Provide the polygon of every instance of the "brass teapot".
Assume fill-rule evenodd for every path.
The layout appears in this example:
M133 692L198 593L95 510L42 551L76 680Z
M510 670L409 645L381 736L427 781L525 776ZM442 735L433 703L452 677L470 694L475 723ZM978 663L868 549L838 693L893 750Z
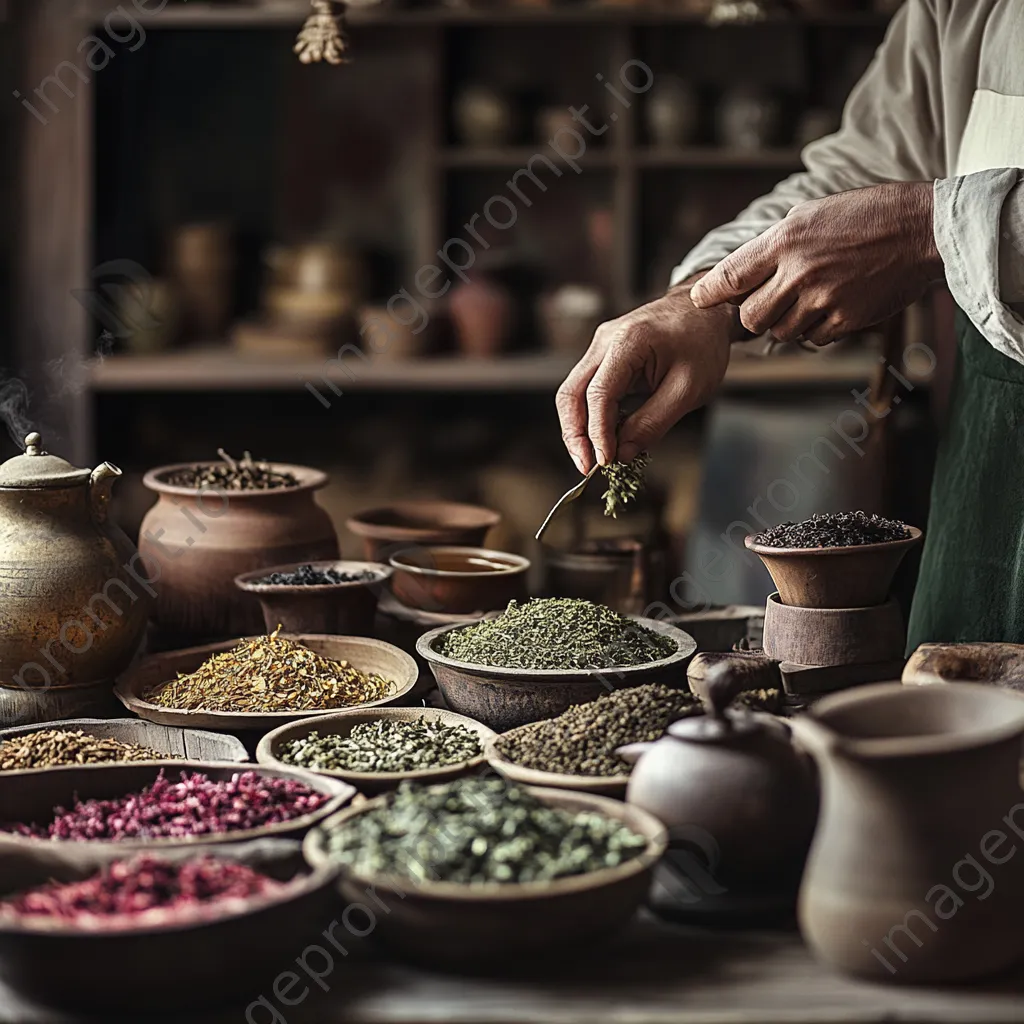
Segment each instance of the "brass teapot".
M94 470L77 468L44 450L40 434L31 432L25 439L26 451L0 465L0 687L33 690L82 686L112 678L129 663L143 636L155 593L135 546L107 514L113 484L122 472L106 461Z

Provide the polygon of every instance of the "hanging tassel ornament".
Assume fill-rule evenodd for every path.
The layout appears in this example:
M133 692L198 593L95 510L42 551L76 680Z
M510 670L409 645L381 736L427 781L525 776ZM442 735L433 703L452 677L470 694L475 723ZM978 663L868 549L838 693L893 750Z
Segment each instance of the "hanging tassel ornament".
M293 48L302 63L307 64L323 61L333 65L337 65L347 62L345 55L346 45L342 29L342 12L335 13L333 0L311 0L313 12L307 19Z

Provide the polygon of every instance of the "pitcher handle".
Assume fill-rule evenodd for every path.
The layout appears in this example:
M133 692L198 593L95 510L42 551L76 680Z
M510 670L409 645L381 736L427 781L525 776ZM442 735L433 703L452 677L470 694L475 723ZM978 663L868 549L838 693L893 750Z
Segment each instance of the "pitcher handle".
M827 759L840 752L843 746L838 735L807 712L787 720L786 724L790 727L795 743L816 758Z

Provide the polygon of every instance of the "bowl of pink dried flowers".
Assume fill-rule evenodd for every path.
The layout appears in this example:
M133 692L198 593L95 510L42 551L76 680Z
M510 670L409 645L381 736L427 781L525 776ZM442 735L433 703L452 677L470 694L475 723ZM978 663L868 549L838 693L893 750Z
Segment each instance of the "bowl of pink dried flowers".
M299 836L323 818L342 807L357 791L343 781L293 769L182 760L166 766L152 762L22 771L5 776L3 804L0 813L0 846L48 847L57 844L108 848L125 856L125 850L220 844L272 836Z
M296 840L265 839L215 848L125 852L94 844L55 845L39 850L0 843L0 981L33 1002L82 1010L131 1010L136 1017L157 1000L161 1010L250 998L330 922L338 909L334 870L329 866L309 868Z

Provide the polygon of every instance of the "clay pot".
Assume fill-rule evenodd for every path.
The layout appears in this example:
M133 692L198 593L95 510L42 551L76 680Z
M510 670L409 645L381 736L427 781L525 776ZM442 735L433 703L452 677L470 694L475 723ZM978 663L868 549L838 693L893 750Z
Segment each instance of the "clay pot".
M489 87L480 85L469 85L460 91L453 104L453 121L459 141L467 145L477 147L496 147L508 144L514 132L516 119L514 110L506 98Z
M350 531L363 539L364 556L367 560L387 563L391 554L403 548L415 545L436 544L482 546L487 533L502 520L499 513L480 506L444 501L407 501L364 511L349 519L346 524Z
M200 223L179 226L172 235L170 258L173 279L179 298L184 330L187 337L206 340L219 339L225 332L229 322L233 304L234 255L231 230L228 225L217 223Z
M878 980L905 983L951 983L995 973L1020 960L1024 950L1020 921L1024 908L1024 872L1011 856L1024 834L1024 800L1019 779L1024 718L1024 698L999 688L967 683L945 686L906 686L889 683L862 687L823 699L791 723L797 741L813 754L819 765L823 789L822 812L800 893L799 917L802 934L818 956L840 970Z
M233 584L236 576L273 565L334 560L339 557L338 541L329 516L314 500L315 491L327 484L326 474L312 468L274 463L276 470L290 472L300 481L297 486L264 491L220 491L212 487L202 491L166 484L166 477L190 464L177 464L150 470L143 479L144 485L158 495L157 503L147 512L140 529L140 548L156 593L155 623L178 642L259 634L265 630L259 604Z
M792 745L786 725L769 715L724 709L742 684L726 666L719 666L707 683L711 714L681 720L669 726L667 735L654 743L631 744L617 752L635 765L627 789L626 801L651 812L669 828L670 849L691 849L703 859L703 866L718 882L737 889L791 887L794 892L813 834L817 811L817 797L811 764Z
M449 307L458 345L463 355L476 358L492 358L498 355L505 349L511 332L512 310L512 301L507 289L480 278L461 283L452 290Z
M504 609L512 599L527 598L527 574L531 562L523 556L481 548L454 546L411 547L398 552L389 559L392 568L391 587L396 598L407 607L438 613L470 614Z
M660 75L644 108L648 135L654 144L664 146L682 146L692 141L699 119L699 103L693 88L681 78L671 75Z

